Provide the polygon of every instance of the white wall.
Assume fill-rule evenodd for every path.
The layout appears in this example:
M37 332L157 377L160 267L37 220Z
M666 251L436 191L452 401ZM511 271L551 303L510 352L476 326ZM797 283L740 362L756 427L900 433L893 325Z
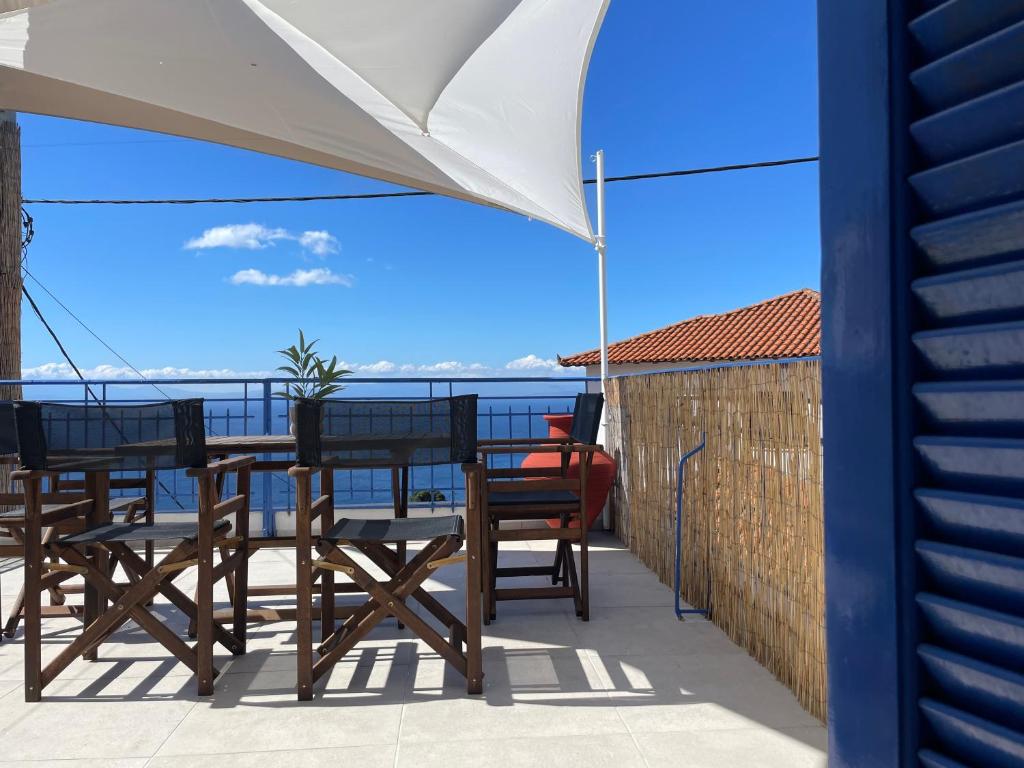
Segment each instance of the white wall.
M670 370L676 368L695 367L703 364L699 362L673 363L668 362L659 363L617 364L609 364L609 375L649 373L656 371ZM600 377L600 365L586 366L586 376ZM600 392L600 382L588 382L588 391L595 392Z

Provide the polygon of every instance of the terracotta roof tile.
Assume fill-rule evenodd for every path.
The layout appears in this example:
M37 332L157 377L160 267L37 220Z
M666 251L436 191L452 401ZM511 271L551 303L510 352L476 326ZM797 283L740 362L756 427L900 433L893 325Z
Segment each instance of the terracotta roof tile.
M820 293L810 289L801 289L772 299L717 315L703 315L608 345L610 364L627 363L712 362L809 356L820 354ZM559 358L561 365L568 367L600 364L599 349Z

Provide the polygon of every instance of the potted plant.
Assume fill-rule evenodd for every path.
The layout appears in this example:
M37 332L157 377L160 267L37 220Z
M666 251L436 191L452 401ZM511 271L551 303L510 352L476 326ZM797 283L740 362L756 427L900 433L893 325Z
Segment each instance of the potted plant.
M275 394L291 402L297 398L322 399L344 389L341 379L352 374L349 370L339 369L337 356L333 356L331 362L327 363L314 351L319 339L306 343L303 331L299 328L299 343L277 352L288 361L286 365L279 366L277 370L288 374L294 380L284 384L284 389ZM289 433L294 435L293 405L288 407Z

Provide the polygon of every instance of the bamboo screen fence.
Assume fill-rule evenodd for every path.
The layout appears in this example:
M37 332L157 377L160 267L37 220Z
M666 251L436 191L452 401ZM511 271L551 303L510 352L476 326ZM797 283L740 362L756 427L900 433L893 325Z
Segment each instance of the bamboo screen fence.
M618 536L667 584L674 583L676 472L680 457L706 437L706 447L686 462L683 495L682 598L694 607L707 609L709 618L793 691L803 706L820 720L825 718L825 675L821 400L820 367L817 359L796 362L701 369L611 379L608 390L608 445L620 465L612 499Z

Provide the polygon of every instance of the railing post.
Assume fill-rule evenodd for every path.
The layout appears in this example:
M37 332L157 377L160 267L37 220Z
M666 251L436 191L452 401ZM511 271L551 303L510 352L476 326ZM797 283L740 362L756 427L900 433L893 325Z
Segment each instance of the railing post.
M262 507L263 521L263 536L273 536L276 532L275 518L272 497L272 473L263 471L263 503ZM262 383L263 387L263 435L269 435L273 434L272 401L271 381L265 378ZM264 454L264 461L272 458L270 454Z

